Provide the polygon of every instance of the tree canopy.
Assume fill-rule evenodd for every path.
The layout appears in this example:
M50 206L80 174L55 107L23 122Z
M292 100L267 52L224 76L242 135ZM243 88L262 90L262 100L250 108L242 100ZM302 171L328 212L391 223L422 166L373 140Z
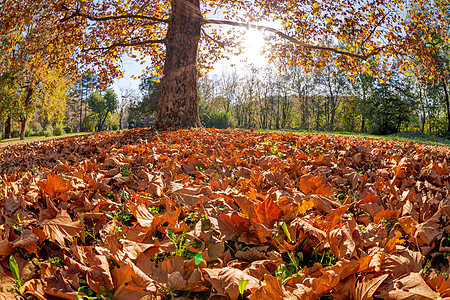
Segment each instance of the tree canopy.
M423 42L437 37L446 43L450 40L446 29L449 7L444 1L360 0L325 0L321 1L309 0L300 1L288 0L273 1L261 0L239 0L235 1L215 0L167 0L159 1L137 0L130 1L112 0L99 2L95 0L40 1L29 0L19 5L14 0L7 0L5 6L7 12L4 27L10 32L22 22L31 21L28 15L35 16L47 10L43 18L33 18L33 22L41 22L56 30L55 45L63 36L65 44L75 50L67 52L87 71L100 74L105 82L121 75L121 59L125 54L147 64L148 72L165 76L161 80L161 87L156 126L186 127L199 125L196 79L216 61L232 53L239 52L239 30L243 28L256 28L267 33L267 55L271 61L281 61L283 65L303 66L307 69L323 66L331 61L355 74L362 70L367 73L384 72L389 76L389 66L397 59L399 68L406 69L413 65L408 57L428 53ZM274 28L258 25L263 22L274 22ZM382 62L387 68L371 68ZM215 20L213 12L220 12L221 18Z
M102 96L97 92L92 92L88 100L88 104L90 108L96 116L97 120L96 130L100 132L103 128L107 117L117 109L118 102L116 98L117 98L113 90L107 89L104 96Z

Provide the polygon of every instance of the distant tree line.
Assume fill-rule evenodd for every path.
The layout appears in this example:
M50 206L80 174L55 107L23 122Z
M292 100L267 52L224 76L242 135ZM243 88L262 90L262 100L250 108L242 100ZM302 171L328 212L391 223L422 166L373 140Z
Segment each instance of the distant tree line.
M204 125L213 127L229 127L271 129L295 129L357 132L379 134L389 134L407 130L418 131L435 135L448 135L449 118L447 111L448 99L446 90L442 83L433 83L423 84L414 76L403 75L397 70L395 65L391 66L391 77L382 78L365 74L353 74L349 76L334 66L329 66L306 74L303 69L289 67L280 72L272 66L260 67L249 65L238 71L236 68L202 78L199 83L200 107L200 116Z

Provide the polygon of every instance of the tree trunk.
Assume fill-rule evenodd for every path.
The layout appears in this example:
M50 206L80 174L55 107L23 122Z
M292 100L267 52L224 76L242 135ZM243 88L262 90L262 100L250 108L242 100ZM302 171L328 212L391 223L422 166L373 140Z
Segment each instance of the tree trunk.
M120 113L119 124L119 130L122 130L122 126L123 118L124 110L122 106Z
M5 139L10 139L11 137L11 115L8 115L8 116L5 122Z
M20 126L21 124L20 133L20 140L24 140L25 134L26 124L28 117L27 119L27 115L28 109L31 103L31 99L34 92L34 88L30 85L27 89L27 92L26 97L24 103L25 112L23 116L20 119Z
M165 40L166 50L166 54L164 68L164 77L161 81L161 91L160 95L155 128L174 127L180 128L195 127L201 127L198 108L197 83L197 57L198 45L201 31L202 17L200 10L199 0L171 0L172 12L171 20Z
M444 92L445 96L445 100L447 111L447 132L450 132L450 103L449 96L446 84L444 81L443 84Z
M20 140L24 140L25 134L26 125L27 119L28 118L24 117L20 119Z

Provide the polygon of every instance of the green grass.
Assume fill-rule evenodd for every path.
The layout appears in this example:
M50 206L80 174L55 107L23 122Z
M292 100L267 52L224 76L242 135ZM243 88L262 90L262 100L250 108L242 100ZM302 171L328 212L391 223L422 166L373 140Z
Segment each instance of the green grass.
M365 133L346 132L340 131L335 131L297 130L292 130L293 133L307 134L311 133L316 134L325 134L347 136L352 136L362 138L366 138L382 140L387 140L403 142L409 142L429 144L433 145L450 146L450 140L443 138L435 136L429 135L419 132L415 132L407 131L399 133L387 135L373 135ZM263 132L282 132L284 133L292 131L290 130L257 130Z
M43 136L35 136L25 137L24 140L20 140L20 138L16 138L6 139L0 140L0 145L5 145L10 144L27 142L40 141L50 140L54 139L63 138L69 137L86 135L92 133L86 132L83 132L79 133L73 133L65 134L58 136L47 137Z

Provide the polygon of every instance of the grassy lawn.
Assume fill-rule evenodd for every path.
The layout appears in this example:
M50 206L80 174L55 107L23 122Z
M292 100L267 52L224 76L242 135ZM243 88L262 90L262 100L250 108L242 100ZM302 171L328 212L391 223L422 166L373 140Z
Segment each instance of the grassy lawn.
M307 134L311 133L318 134L326 134L347 136L364 137L373 139L386 140L390 140L404 142L410 142L430 144L435 145L450 146L450 140L443 138L422 133L418 132L410 132L410 131L387 135L383 136L379 135L374 135L362 133L358 133L335 131L320 131L312 130L308 131L302 130L293 130L294 133ZM26 142L41 141L61 138L86 135L89 134L94 134L91 132L82 132L80 133L76 133L64 134L60 136L44 137L46 136L34 136L26 137L22 141L18 138L6 139L0 140L0 146L8 144ZM259 130L257 131L265 132L269 131L274 132L288 132L291 130Z
M366 138L382 140L387 140L405 142L425 143L426 144L446 146L450 146L450 140L443 138L435 136L429 135L419 132L413 132L409 131L393 134L382 136L384 135L374 135L363 133L358 133L335 131L321 131L311 130L307 131L303 130L293 130L294 133L307 134L311 133L318 134L343 135L341 136L353 136L361 138ZM264 132L268 131L277 132L288 132L292 130L258 130Z
M55 139L62 138L86 135L92 133L86 132L83 132L79 133L73 133L65 134L58 136L44 137L46 136L33 136L25 137L24 141L19 139L20 138L16 138L6 139L0 140L0 146L8 144L20 143L27 142L39 141Z

